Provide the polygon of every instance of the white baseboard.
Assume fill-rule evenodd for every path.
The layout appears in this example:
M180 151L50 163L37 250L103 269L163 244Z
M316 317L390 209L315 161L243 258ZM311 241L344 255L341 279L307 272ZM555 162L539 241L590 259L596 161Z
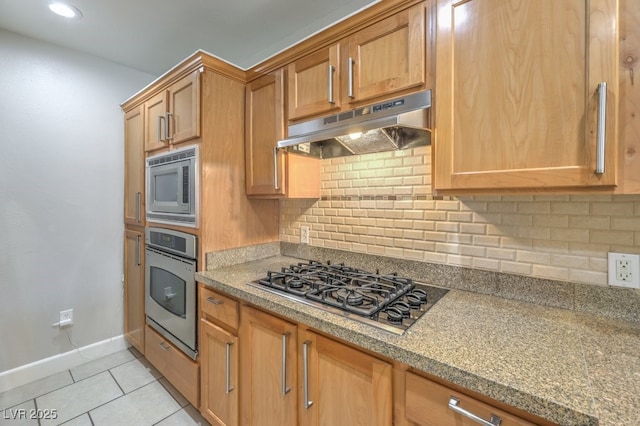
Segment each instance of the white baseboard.
M11 389L72 368L90 361L93 359L105 356L125 349L129 346L126 342L123 335L120 335L76 349L12 369L0 373L0 393L4 392Z

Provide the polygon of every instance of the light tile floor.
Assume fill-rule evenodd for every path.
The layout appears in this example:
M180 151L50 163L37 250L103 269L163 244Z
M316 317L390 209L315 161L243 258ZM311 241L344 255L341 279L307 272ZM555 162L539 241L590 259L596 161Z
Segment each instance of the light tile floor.
M141 426L148 425L169 426L210 425L194 407L190 405L140 353L132 348L93 360L74 368L16 388L0 394L0 426L48 426L64 424L66 426Z

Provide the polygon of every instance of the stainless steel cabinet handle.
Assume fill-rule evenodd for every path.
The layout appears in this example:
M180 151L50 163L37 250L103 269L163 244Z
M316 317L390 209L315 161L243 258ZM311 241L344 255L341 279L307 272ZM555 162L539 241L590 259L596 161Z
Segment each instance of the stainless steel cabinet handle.
M165 351L169 350L170 348L165 342L161 342L160 344L161 348Z
M277 154L278 148L276 147L273 148L274 170L274 188L275 190L279 190L279 184L278 163Z
M354 74L353 76L354 70L354 59L351 57L349 57L348 62L348 97L350 98L354 98Z
M173 136L170 132L170 118L174 115L171 113L166 111L165 116L165 131L166 139L169 141L173 140Z
M605 171L605 159L606 125L607 94L607 82L603 82L598 85L597 93L598 91L598 105L597 128L596 162L595 174L603 174Z
M309 409L313 405L313 401L309 400L309 388L308 365L308 347L311 343L311 341L305 341L303 344L303 385L304 409Z
M235 389L230 384L230 349L233 344L234 343L228 342L230 343L226 343L226 375L225 373L226 386L225 393L228 394Z
M164 116L158 116L158 124L157 141L159 142L163 142L164 140L162 137L162 130L163 126L162 125L162 121L166 119L165 118Z
M282 335L282 394L283 396L290 392L291 388L287 386L287 372L286 374L287 368L287 339L290 333L288 332Z
M333 91L333 77L335 69L334 65L329 65L328 68L328 101L331 105L335 103Z
M459 399L452 396L451 395L448 405L450 409L480 424L486 426L500 426L502 419L498 416L491 414L491 417L489 421L486 420L464 409L459 406Z
M140 224L140 220L141 200L141 192L137 192L136 195L136 210L135 208L136 223Z
M208 297L207 300L210 303L216 305L220 305L224 303L224 301L222 300L218 300L213 297Z
M140 266L141 265L140 258L140 240L141 236L137 234L136 239L136 255L135 259L136 263L136 266Z

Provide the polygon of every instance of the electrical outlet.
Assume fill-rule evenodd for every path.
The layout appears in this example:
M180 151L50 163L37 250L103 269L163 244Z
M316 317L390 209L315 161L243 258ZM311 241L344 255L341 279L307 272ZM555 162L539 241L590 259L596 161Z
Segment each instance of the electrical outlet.
M309 244L309 227L307 226L301 226L300 229L300 243L303 244Z
M640 255L609 252L608 255L608 281L609 285L614 286L632 288L640 288Z
M69 326L73 325L73 309L70 309L66 310L60 311L59 316L59 326L62 327Z

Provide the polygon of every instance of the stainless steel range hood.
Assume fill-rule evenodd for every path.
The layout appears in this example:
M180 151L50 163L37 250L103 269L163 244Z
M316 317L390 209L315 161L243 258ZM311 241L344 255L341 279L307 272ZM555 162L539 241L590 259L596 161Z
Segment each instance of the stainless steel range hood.
M431 91L427 90L384 102L333 115L295 124L288 127L289 138L278 142L277 147L295 153L321 158L327 158L411 148L430 144L430 132L427 128L428 110L431 106Z

